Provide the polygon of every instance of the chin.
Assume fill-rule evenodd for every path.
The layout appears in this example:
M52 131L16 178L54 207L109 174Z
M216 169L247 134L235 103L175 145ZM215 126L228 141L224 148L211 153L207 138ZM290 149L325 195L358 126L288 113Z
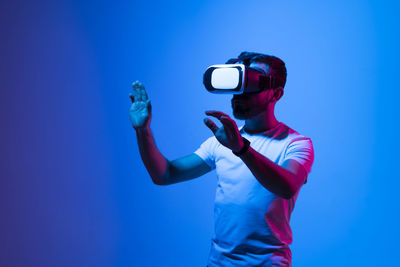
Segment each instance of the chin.
M233 113L234 118L238 119L239 120L244 120L250 118L247 114L240 113L234 112Z
M259 115L266 110L262 109L264 110L246 109L241 110L233 109L233 115L236 119L240 120L244 120L253 118Z

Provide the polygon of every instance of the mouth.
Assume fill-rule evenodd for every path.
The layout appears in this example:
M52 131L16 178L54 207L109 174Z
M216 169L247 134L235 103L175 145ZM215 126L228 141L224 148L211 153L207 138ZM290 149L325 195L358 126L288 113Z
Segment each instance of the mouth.
M238 101L232 101L232 108L234 113L243 113L248 111L248 107L244 102Z
M237 102L242 103L246 101L246 99L244 98L232 98L232 102Z
M236 99L231 101L232 106L244 106L246 105L246 101L242 100L238 100Z

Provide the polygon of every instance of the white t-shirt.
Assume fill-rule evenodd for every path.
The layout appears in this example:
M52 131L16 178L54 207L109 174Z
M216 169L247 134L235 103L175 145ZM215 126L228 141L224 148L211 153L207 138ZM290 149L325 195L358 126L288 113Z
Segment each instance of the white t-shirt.
M211 247L208 262L208 267L271 266L291 266L291 252L289 246L292 242L292 234L289 222L291 213L294 207L299 192L290 199L284 199L269 191L259 183L245 163L238 157L233 154L231 150L220 144L216 137L212 135L194 152L208 164L212 169L216 169L218 180L214 209L214 224L215 230L211 243ZM313 163L314 157L313 147L311 139L301 135L283 123L279 124L265 132L257 134L251 134L244 131L243 126L239 128L241 135L249 140L252 148L280 166L286 159L293 159L299 162L309 175Z

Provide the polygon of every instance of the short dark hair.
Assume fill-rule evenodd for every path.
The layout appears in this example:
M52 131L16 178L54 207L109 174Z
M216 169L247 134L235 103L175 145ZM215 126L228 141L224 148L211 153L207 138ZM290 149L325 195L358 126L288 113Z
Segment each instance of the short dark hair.
M229 59L225 64L233 64L239 61L242 61L244 65L249 66L251 62L261 62L267 64L271 69L271 74L274 78L273 88L280 87L284 88L285 84L286 84L287 72L285 64L280 58L270 55L253 52L244 51L240 53L240 55L236 58Z

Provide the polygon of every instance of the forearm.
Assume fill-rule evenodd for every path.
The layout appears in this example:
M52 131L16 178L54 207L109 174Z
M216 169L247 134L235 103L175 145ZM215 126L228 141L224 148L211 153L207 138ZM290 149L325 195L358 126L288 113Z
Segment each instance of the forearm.
M285 198L289 198L295 193L291 181L294 181L294 174L285 168L280 166L261 154L250 147L244 154L243 153L240 157L242 160L248 167L256 178L266 189L279 196Z
M158 185L163 185L168 177L169 175L169 163L167 159L163 156L157 147L154 140L153 134L149 126L148 128L136 129L137 140L140 153L143 162L146 168L154 183Z

